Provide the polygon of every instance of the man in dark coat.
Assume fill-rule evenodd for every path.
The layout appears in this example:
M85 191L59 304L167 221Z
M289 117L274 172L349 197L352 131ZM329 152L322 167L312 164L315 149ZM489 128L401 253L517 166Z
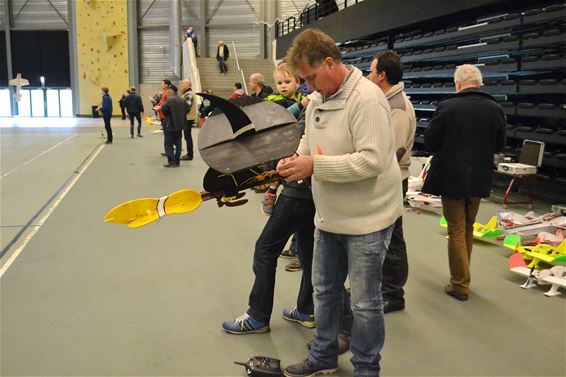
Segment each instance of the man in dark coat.
M142 99L136 92L136 87L131 87L129 91L129 95L125 99L125 103L128 113L130 121L130 128L131 138L134 138L134 118L137 119L138 124L137 131L137 136L142 138L141 131L141 114L144 113L144 108Z
M178 167L180 163L182 140L182 130L184 129L186 121L186 115L189 110L188 104L186 103L184 99L177 95L178 90L176 86L172 84L167 88L167 99L162 105L161 110L165 116L164 129L164 145L168 162L164 167Z
M220 73L224 73L226 74L228 70L225 62L228 60L229 56L229 52L228 48L224 43L223 41L219 41L219 46L218 44L216 58L219 63L219 65Z
M451 276L450 284L445 287L445 293L463 302L468 299L470 279L469 265L473 241L473 226L481 198L488 197L490 193L492 172L494 167L494 154L505 147L505 115L503 110L491 96L478 90L482 83L481 73L477 67L467 64L457 67L454 76L457 94L439 103L424 136L427 149L434 154L422 191L428 193L442 196L443 213L447 221L449 238L448 243L449 264Z

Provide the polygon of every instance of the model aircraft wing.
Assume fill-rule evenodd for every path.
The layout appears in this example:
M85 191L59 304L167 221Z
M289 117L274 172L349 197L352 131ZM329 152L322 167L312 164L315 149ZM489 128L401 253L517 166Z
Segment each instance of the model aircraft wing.
M9 85L14 86L27 86L29 85L29 81L26 79L13 79L9 81Z

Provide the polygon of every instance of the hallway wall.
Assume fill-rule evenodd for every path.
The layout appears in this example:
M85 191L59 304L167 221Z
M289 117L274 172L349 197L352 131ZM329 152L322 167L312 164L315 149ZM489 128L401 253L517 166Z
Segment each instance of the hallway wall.
M88 0L77 0L76 5L77 47L79 87L80 99L80 115L91 115L91 106L101 103L100 86L108 86L114 103L114 115L120 114L118 103L121 93L126 91L129 85L128 74L127 0L102 1Z

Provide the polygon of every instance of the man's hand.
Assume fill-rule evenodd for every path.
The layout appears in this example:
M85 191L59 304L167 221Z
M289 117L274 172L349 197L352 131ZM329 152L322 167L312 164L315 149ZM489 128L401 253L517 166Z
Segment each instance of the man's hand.
M281 176L283 176L286 180L290 182L299 181L311 176L313 173L313 156L294 156L280 160L277 166L277 170Z

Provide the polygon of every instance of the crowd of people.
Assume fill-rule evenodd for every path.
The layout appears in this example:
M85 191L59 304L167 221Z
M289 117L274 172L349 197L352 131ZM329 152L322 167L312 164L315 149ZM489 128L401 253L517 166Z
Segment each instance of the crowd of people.
M290 377L312 376L337 372L338 354L351 350L355 376L379 376L381 353L385 337L384 314L405 309L405 290L409 269L403 231L403 200L408 184L410 159L416 127L415 112L404 90L401 58L393 51L382 51L373 56L368 77L357 68L343 64L340 51L330 37L315 29L307 29L296 37L284 61L274 71L276 91L266 85L264 75L257 73L250 74L247 94L240 82L236 82L230 100L246 96L276 103L294 115L304 132L296 153L275 163L274 167L284 179L263 189L262 211L269 217L256 242L253 259L254 280L244 314L221 325L227 333L240 335L269 332L273 306L276 269L278 257L296 257L302 276L296 302L281 313L284 319L315 330L308 356L302 361L288 366L283 373ZM493 97L479 90L482 83L481 71L473 65L460 65L454 72L456 94L440 102L425 133L425 144L434 157L422 191L441 196L449 234L448 248L450 277L445 293L455 299L466 302L470 293L470 262L473 239L473 226L481 198L489 196L493 155L505 146L505 114ZM191 129L198 115L208 116L213 109L210 101L204 100L198 112L189 80L181 81L180 90L168 80L162 80L162 97L155 107L162 124L167 167L179 166L181 160L193 160ZM134 119L138 119L138 137L141 133L140 115L144 109L134 87L122 100L131 122L130 133L134 137ZM103 88L102 110L109 143L113 142L110 121L112 105L107 88ZM219 43L217 59L228 59L227 49ZM186 140L187 155L181 156L182 134ZM291 237L291 249L283 250Z
M168 159L163 166L168 168L179 167L181 160L189 161L193 159L193 142L191 132L197 118L197 102L191 88L191 83L188 79L180 82L180 96L178 87L166 78L161 83L161 93L157 93L152 99L153 109L160 122L164 138L164 151L160 154ZM142 98L136 92L136 88L131 86L119 101L123 121L128 115L130 123L130 137L134 139L134 131L135 121L137 121L137 137L142 138L142 116L145 111ZM102 87L102 104L97 110L101 112L103 117L107 138L106 144L113 144L113 134L111 124L113 109L112 99L109 93L108 87ZM187 154L181 156L183 136L185 141Z

